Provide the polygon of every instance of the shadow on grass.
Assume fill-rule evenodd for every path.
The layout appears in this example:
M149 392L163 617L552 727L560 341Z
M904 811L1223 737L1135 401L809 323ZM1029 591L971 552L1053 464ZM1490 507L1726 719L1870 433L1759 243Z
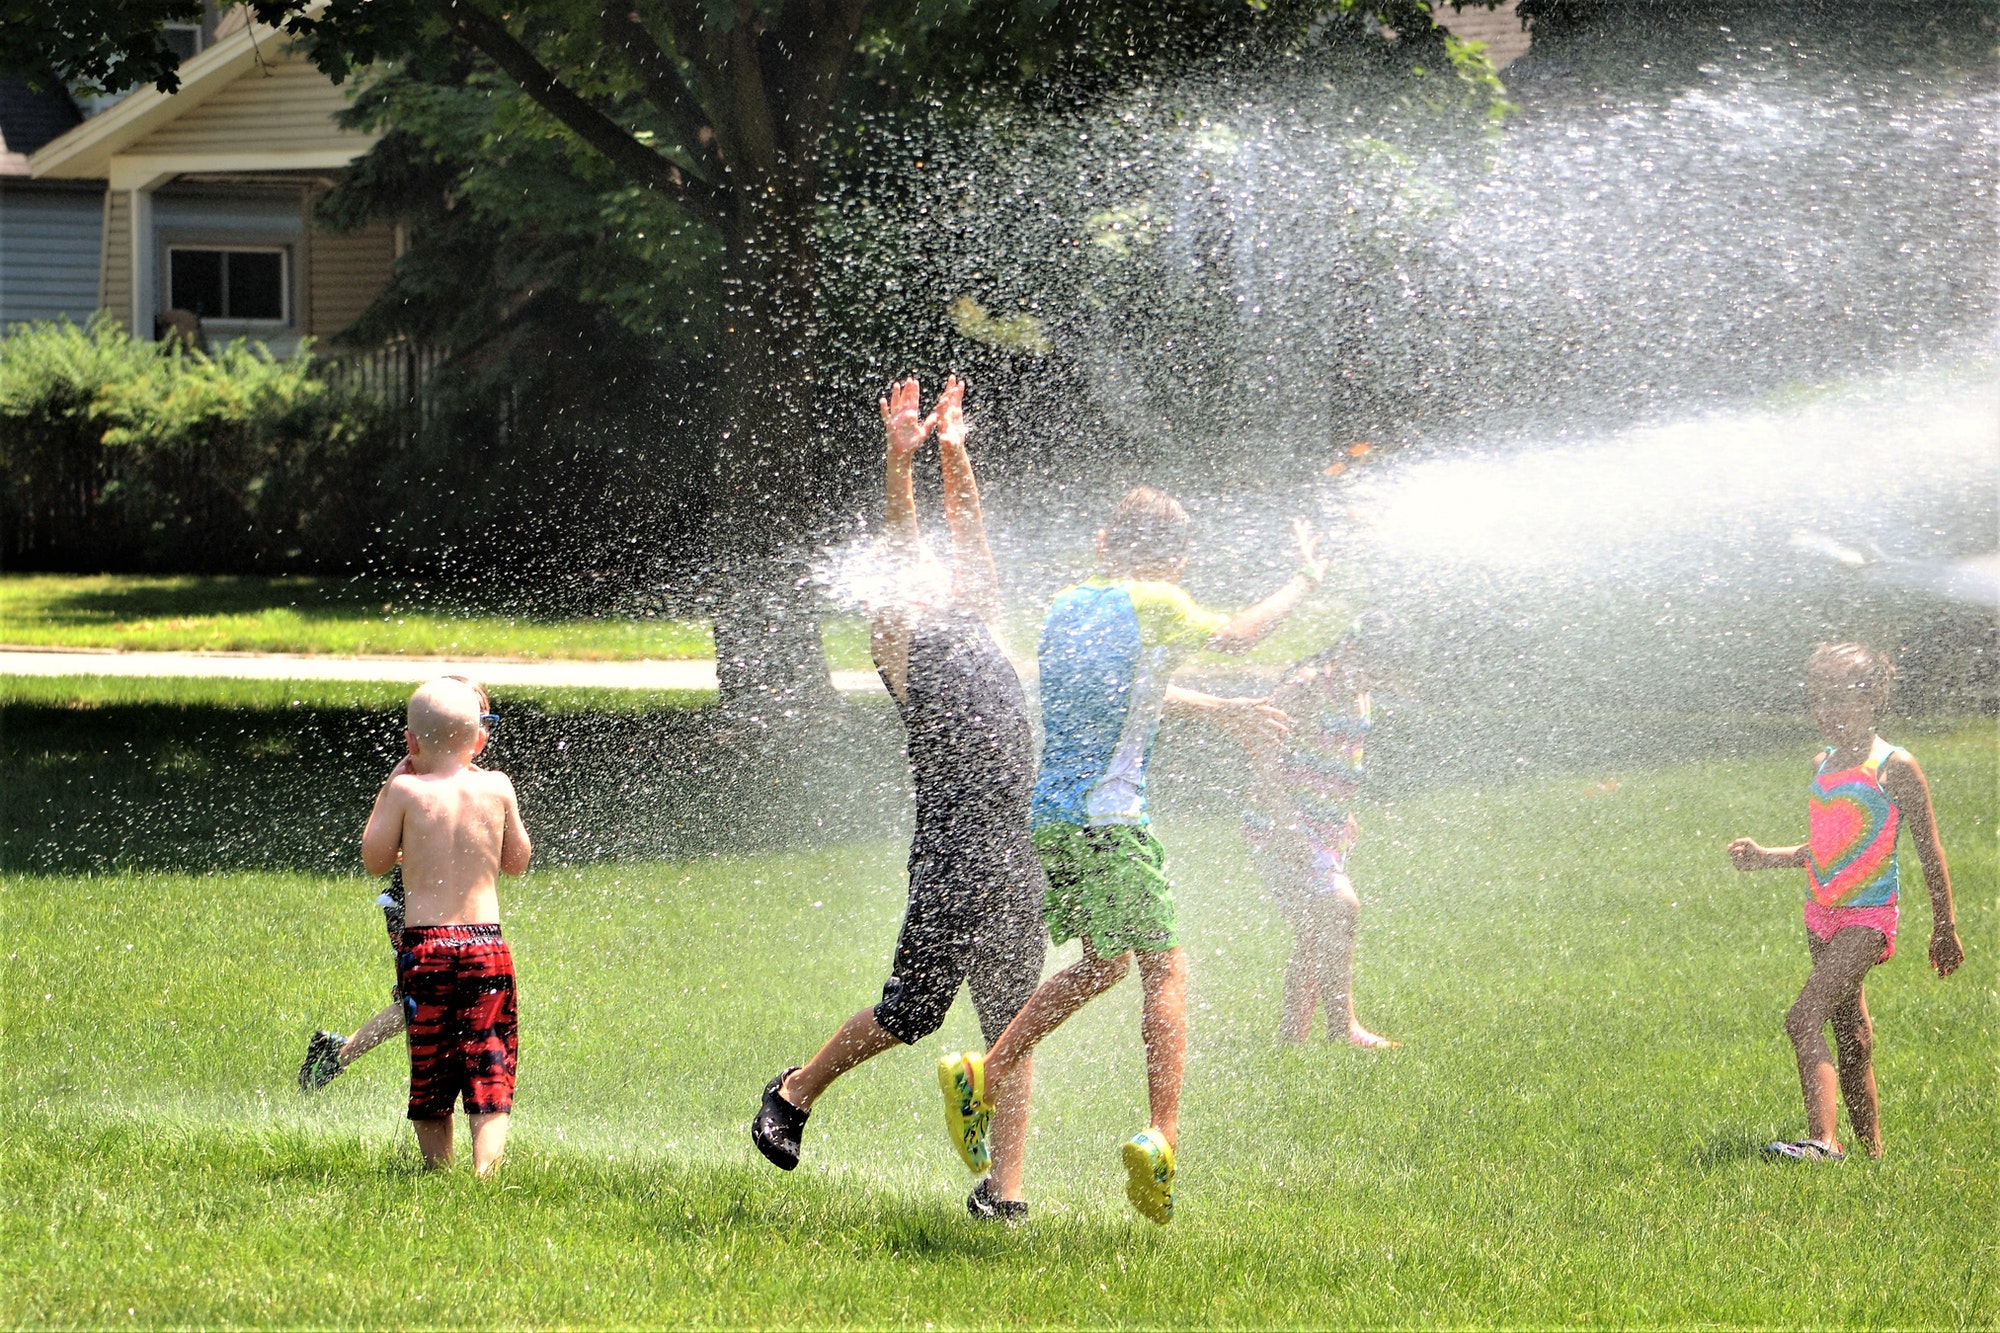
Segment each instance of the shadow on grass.
M358 836L380 783L403 751L401 710L334 706L249 710L218 706L108 705L86 709L11 703L0 707L0 872L293 870L325 873L355 870ZM548 712L516 704L486 758L514 778L541 864L683 857L814 845L885 834L907 818L907 772L895 719L883 709L850 704L806 727L749 738L720 738L713 709L666 707L631 713Z
M1768 1133L1756 1133L1740 1127L1716 1132L1693 1150L1689 1158L1691 1164L1704 1170L1747 1161L1764 1160L1763 1148L1772 1140Z
M382 598L394 598L397 590L304 577L270 578L224 576L187 576L151 579L122 579L71 586L39 603L36 611L54 623L95 625L148 620L259 614L271 610L292 610L307 616L329 619L354 619L378 614Z

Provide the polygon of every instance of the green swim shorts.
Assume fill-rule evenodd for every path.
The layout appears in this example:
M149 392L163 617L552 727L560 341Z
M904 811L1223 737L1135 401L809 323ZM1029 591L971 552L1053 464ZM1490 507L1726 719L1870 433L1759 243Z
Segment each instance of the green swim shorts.
M1165 849L1145 826L1117 825L1089 828L1053 822L1035 829L1032 837L1048 881L1044 912L1053 943L1086 937L1099 958L1112 959L1128 950L1161 951L1178 946L1176 911L1170 884L1164 873Z

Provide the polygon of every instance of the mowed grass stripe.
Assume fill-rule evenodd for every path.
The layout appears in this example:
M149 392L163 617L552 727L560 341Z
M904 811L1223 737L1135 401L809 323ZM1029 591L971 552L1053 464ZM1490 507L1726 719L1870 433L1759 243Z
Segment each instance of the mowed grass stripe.
M928 1067L937 1047L978 1042L965 1005L925 1049L886 1055L843 1083L815 1113L801 1170L785 1177L753 1157L743 1129L765 1078L800 1058L879 986L901 906L899 846L571 869L532 875L505 897L523 984L523 1069L514 1152L499 1181L419 1176L401 1117L402 1052L387 1047L308 1103L289 1090L304 1035L316 1023L352 1024L381 1004L390 975L370 880L280 875L13 878L0 882L8 940L0 1316L13 1323L293 1323L1410 1324L1688 1323L1990 1326L1994 1322L1996 1193L1994 735L1988 726L1913 742L1936 788L1970 962L1946 982L1923 964L1929 913L1913 892L1897 957L1870 977L1889 1158L1821 1171L1757 1161L1756 1144L1803 1124L1781 1017L1805 972L1795 876L1735 874L1720 849L1737 832L1780 839L1801 828L1804 757L1627 774L1617 787L1557 779L1368 808L1353 874L1368 904L1357 995L1370 1024L1409 1043L1389 1056L1273 1045L1286 934L1226 826L1164 827L1195 964L1179 1219L1156 1230L1124 1206L1115 1149L1146 1117L1133 987L1093 1007L1042 1049L1028 1179L1036 1216L1026 1229L976 1228L960 1212L967 1180L944 1138Z
M354 655L485 656L586 659L703 658L714 656L707 623L649 614L562 617L443 609L419 589L365 580L294 577L10 574L0 577L0 645L167 651L199 650Z

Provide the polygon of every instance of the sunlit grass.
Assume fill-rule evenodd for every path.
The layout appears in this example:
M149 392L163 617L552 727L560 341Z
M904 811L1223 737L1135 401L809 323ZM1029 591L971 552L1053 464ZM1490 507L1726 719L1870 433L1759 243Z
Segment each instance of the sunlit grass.
M0 574L0 646L141 651L205 651L599 660L669 660L713 657L713 638L707 622L659 617L543 618L431 610L407 592L359 580L194 576ZM1351 608L1341 595L1330 594L1312 601L1249 655L1256 665L1282 665L1328 645L1345 625ZM833 670L871 670L868 623L860 614L830 614L822 620L822 638ZM1024 659L1032 659L1045 606L1012 607L1003 628L1011 650Z
M395 713L407 704L412 686L395 681L273 680L222 677L14 676L0 674L0 706L89 710L130 707L229 709L260 713L289 709L359 709ZM546 713L635 713L713 706L714 690L643 690L509 686L492 690L497 707L528 706Z
M408 592L362 581L303 578L14 574L0 577L0 645L166 651L204 650L336 654L498 656L589 659L694 658L713 656L707 624L659 617L553 619L437 611L415 600Z
M1805 970L1793 877L1735 875L1720 852L1728 835L1793 836L1801 822L1803 755L1453 791L1368 809L1354 877L1368 903L1358 991L1365 1019L1408 1045L1385 1056L1273 1044L1285 932L1226 825L1165 828L1195 971L1179 1219L1162 1231L1134 1218L1122 1199L1114 1145L1145 1122L1133 988L1097 1004L1043 1047L1028 1178L1035 1216L1025 1229L975 1227L960 1211L967 1180L943 1136L929 1066L936 1047L977 1041L964 1006L923 1050L888 1054L844 1082L815 1113L801 1170L786 1177L754 1157L743 1132L761 1086L879 988L901 905L901 846L548 870L509 887L503 900L523 986L522 1078L513 1156L497 1181L419 1174L401 1117L402 1051L385 1047L311 1102L290 1091L305 1034L319 1023L348 1028L383 1002L390 969L370 880L253 873L0 879L7 958L0 1022L0 1320L18 1324L1024 1323L1993 1325L2000 1153L1993 1071L1995 742L1987 726L1947 736L1906 735L1930 772L1958 884L1967 967L1941 982L1922 963L1927 909L1911 894L1899 955L1870 978L1889 1157L1816 1171L1760 1162L1756 1144L1803 1128L1781 1017Z

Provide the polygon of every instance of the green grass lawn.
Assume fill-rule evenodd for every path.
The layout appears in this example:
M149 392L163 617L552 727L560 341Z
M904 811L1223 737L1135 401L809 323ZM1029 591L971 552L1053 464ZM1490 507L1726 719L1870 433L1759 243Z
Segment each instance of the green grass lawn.
M1133 987L1096 1004L1042 1048L1028 1174L1034 1219L1021 1229L974 1225L961 1212L968 1180L943 1136L930 1064L939 1046L977 1042L965 1005L924 1049L880 1057L820 1103L800 1171L784 1176L756 1158L743 1131L765 1078L803 1056L878 988L901 906L901 848L886 841L783 854L553 868L507 888L504 903L522 980L522 1070L513 1151L498 1179L421 1174L400 1112L405 1066L393 1042L310 1102L291 1089L305 1034L318 1023L349 1028L384 1001L390 970L370 882L355 877L244 872L0 878L7 957L0 1042L0 1320L12 1325L1029 1324L1638 1324L1991 1326L1999 1319L2000 1096L1996 1096L1995 740L1989 725L1944 736L1900 731L1928 766L1956 876L1968 964L1947 982L1923 965L1928 912L1911 900L1898 956L1870 977L1888 1158L1814 1170L1759 1161L1757 1144L1804 1128L1781 1016L1806 971L1794 876L1734 874L1720 851L1728 835L1786 838L1799 831L1806 756L1695 763L1604 783L1564 778L1439 793L1369 808L1353 874L1368 904L1358 988L1364 1019L1408 1045L1384 1056L1273 1044L1286 933L1225 823L1164 826L1195 965L1178 1220L1156 1229L1124 1205L1115 1146L1146 1122Z
M412 687L400 682L317 680L272 680L222 677L88 676L0 676L0 710L9 707L86 712L120 708L228 710L259 714L302 708L317 710L364 710L395 715L406 709ZM714 706L715 691L509 686L496 692L498 709L529 707L546 714L617 715Z
M422 607L401 591L356 580L257 577L0 574L0 645L164 651L229 651L356 655L488 656L596 660L712 658L713 640L707 622L667 618L544 619L476 613L448 614ZM1332 595L1313 602L1255 650L1249 660L1262 665L1283 665L1327 645L1346 622L1350 603ZM867 621L859 615L843 614L826 617L821 635L835 670L872 670ZM1005 628L1014 652L1032 657L1044 607L1013 607ZM1202 659L1219 668L1241 660L1216 655Z
M357 581L304 578L17 574L0 577L0 644L48 647L403 655L494 656L591 659L698 658L713 656L712 638L705 623L665 618L540 619L486 614L449 614L426 608L401 591Z

